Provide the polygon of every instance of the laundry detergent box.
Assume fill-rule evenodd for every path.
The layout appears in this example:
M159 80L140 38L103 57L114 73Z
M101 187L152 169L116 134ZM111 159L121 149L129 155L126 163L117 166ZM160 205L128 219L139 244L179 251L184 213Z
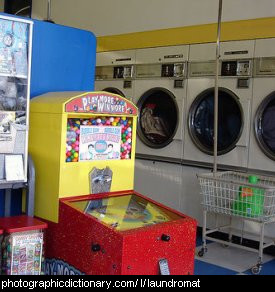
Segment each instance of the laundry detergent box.
M254 187L253 184L256 185L258 182L258 177L256 176L249 176L248 181L250 185L251 183L251 187L247 186L240 186L237 200L234 201L233 206L234 214L237 215L248 217L258 217L263 215L264 205L264 196L265 192L264 189L258 188L259 187Z

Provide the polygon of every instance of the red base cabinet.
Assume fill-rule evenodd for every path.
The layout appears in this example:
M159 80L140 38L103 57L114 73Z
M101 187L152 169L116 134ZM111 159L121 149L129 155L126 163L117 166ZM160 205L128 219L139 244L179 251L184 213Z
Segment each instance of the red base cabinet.
M196 221L191 218L151 200L133 191L84 196L60 200L59 223L48 222L48 227L46 239L46 274L53 274L130 275L156 275L167 272L173 275L184 275L193 274L194 266L196 231Z

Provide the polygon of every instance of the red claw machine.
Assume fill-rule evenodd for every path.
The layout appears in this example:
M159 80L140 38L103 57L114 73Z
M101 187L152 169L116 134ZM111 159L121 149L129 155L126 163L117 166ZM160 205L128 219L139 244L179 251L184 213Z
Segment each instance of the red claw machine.
M193 274L194 266L196 227L195 220L133 191L137 113L137 107L128 100L118 95L105 92L59 92L43 95L33 99L31 103L30 128L30 151L33 157L37 174L35 215L48 221L48 228L46 238L46 274L94 274L99 275L132 274Z

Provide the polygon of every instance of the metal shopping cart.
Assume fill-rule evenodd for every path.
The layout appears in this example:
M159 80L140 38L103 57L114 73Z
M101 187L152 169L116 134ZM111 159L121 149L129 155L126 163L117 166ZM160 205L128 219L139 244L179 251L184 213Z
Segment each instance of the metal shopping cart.
M259 256L257 264L251 268L252 274L259 274L261 270L262 266L263 251L265 248L275 244L274 240L265 243L265 237L264 230L266 224L275 222L275 178L263 176L257 176L239 172L228 171L226 172L221 172L202 174L197 175L201 188L203 211L203 245L198 254L201 258L207 251L206 240L210 240L228 246L232 246L251 251L258 252ZM242 244L242 239L245 219L260 223L259 248L255 249ZM218 226L217 219L215 228L207 229L207 212L225 215L230 217L230 223L222 226ZM232 217L239 217L243 223L241 241L240 245L232 242ZM224 240L211 237L210 234L219 231L223 231L229 229L227 240Z

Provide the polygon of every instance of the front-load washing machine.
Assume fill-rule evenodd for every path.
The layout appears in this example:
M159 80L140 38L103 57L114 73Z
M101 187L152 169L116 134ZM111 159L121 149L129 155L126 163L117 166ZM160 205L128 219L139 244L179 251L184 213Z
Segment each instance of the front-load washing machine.
M128 99L132 99L134 93L133 82L134 73L135 55L135 50L124 50L122 51L102 52L97 54L96 72L95 81L95 90L102 91L106 91L111 93L118 94Z
M218 166L221 168L246 169L248 162L249 130L250 124L250 112L252 92L251 75L252 77L252 60L254 52L254 41L235 41L221 43L220 50L221 57L219 73L219 87L218 142ZM183 163L192 164L202 166L211 166L213 162L214 112L214 98L215 72L216 68L214 59L216 47L215 44L190 45L189 71L187 99L187 115L184 145L184 155ZM211 57L202 61L202 56L207 58L206 53Z
M275 172L275 38L268 39L262 39L256 40L255 48L254 73L253 90L252 113L251 133L249 153L249 161L248 165L249 169L253 170L270 171Z
M136 157L146 159L180 163L182 159L183 135L183 109L185 105L186 93L186 85L185 81L186 71L186 63L188 56L189 46L172 46L167 47L144 49L137 50L136 55L136 74L134 100L139 109L139 113L136 148Z

